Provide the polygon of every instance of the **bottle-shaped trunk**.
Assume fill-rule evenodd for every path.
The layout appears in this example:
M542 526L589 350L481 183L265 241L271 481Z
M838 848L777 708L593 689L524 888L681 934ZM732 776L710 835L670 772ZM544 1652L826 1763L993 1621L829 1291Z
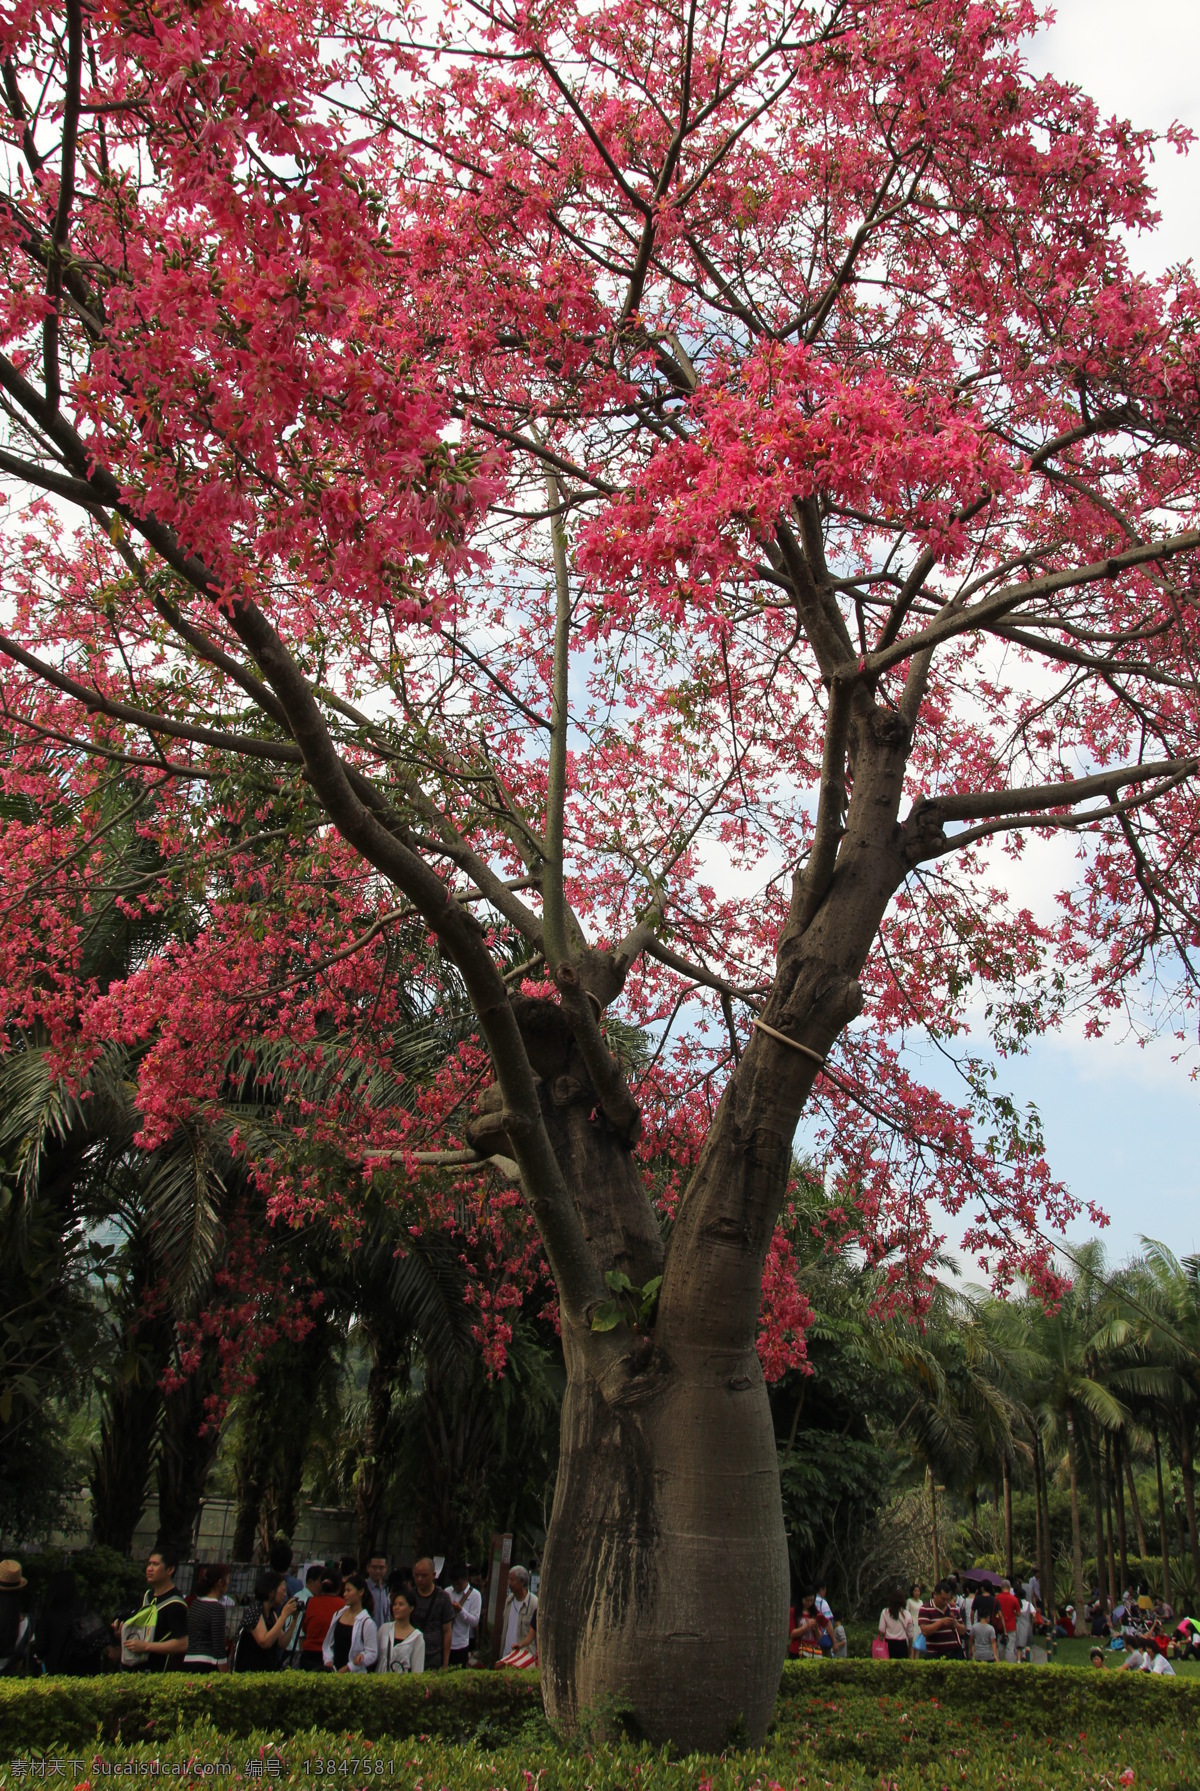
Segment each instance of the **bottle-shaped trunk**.
M735 1735L761 1741L773 1710L786 1646L789 1580L774 1431L760 1366L753 1350L675 1353L616 1401L605 1400L592 1378L570 1373L562 1417L560 1468L544 1561L538 1623L543 1695L549 1720L561 1732L622 1719L655 1745L669 1740L680 1750L721 1750Z

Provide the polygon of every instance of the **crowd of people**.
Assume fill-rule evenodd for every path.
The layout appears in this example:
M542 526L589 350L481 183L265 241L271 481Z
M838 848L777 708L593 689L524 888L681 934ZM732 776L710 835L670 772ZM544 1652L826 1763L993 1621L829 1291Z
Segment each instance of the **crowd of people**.
M230 1595L231 1566L223 1563L201 1564L187 1595L176 1585L177 1554L162 1544L146 1560L144 1603L107 1624L87 1603L69 1569L51 1575L35 1610L19 1561L0 1561L0 1673L85 1675L119 1666L130 1671L206 1673L279 1671L417 1674L478 1664L484 1586L464 1561L451 1562L441 1580L429 1556L391 1573L384 1553L373 1553L362 1568L352 1558L308 1563L298 1572L289 1543L279 1543L241 1604ZM1172 1676L1172 1658L1200 1659L1200 1621L1176 1616L1164 1601L1128 1588L1116 1602L1094 1594L1080 1626L1072 1604L1047 1613L1036 1574L1020 1585L969 1573L940 1579L927 1599L920 1583L896 1589L881 1613L872 1652L878 1657L970 1660L979 1663L1028 1662L1037 1641L1050 1648L1057 1639L1090 1633L1092 1665ZM509 1568L495 1664L520 1668L537 1665L537 1597L525 1566ZM789 1615L789 1653L794 1657L845 1657L846 1628L835 1619L823 1581L803 1593Z
M146 1560L146 1595L140 1608L122 1613L109 1627L81 1596L75 1575L67 1569L51 1576L37 1609L29 1609L28 1583L17 1560L0 1561L0 1673L90 1674L118 1666L129 1671L208 1673L295 1670L313 1672L415 1674L476 1664L475 1646L483 1619L483 1591L465 1562L451 1562L441 1584L428 1556L390 1574L386 1556L376 1552L361 1569L353 1559L309 1563L298 1573L289 1544L279 1544L257 1576L252 1595L239 1605L229 1594L231 1567L224 1563L201 1564L188 1595L176 1585L176 1553L162 1544ZM499 1666L536 1666L536 1598L527 1568L510 1567L499 1629Z
M879 1658L920 1657L1014 1664L1031 1661L1034 1644L1040 1640L1049 1650L1056 1641L1080 1634L1075 1608L1068 1603L1051 1615L1045 1608L1037 1574L1015 1587L1006 1577L993 1586L977 1575L939 1579L927 1601L919 1584L897 1589L881 1612L873 1652ZM1104 1667L1111 1656L1120 1670L1137 1670L1173 1676L1172 1657L1200 1658L1200 1623L1186 1617L1174 1626L1174 1613L1164 1601L1128 1588L1117 1602L1102 1600L1098 1588L1086 1610L1086 1620L1095 1643L1089 1654L1093 1664Z

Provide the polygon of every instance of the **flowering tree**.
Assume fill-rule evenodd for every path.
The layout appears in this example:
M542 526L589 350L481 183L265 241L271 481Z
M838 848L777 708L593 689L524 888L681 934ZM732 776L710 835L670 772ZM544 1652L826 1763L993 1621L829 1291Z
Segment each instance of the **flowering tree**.
M788 1586L774 1443L755 1340L764 1266L780 1282L777 1230L801 1110L821 1106L846 1229L916 1299L935 1247L928 1200L969 1212L966 1236L997 1277L1050 1275L1037 1226L1072 1215L1030 1129L972 1068L959 1106L916 1084L900 1059L907 1032L965 1033L978 991L1005 1050L1082 1001L1094 1018L1146 1000L1183 1025L1196 938L1197 287L1187 268L1153 284L1131 274L1121 232L1151 228L1150 141L1020 59L1036 10L1022 0L819 0L810 6L472 1L439 22L327 0L285 7L24 0L2 27L9 174L2 206L4 471L15 482L4 570L4 708L10 736L6 1017L86 1056L90 1039L158 1035L139 1072L147 1139L209 1095L246 1010L303 1054L335 1023L367 1043L387 1030L396 980L388 929L417 917L468 991L493 1083L468 1107L475 1066L413 1108L340 1097L309 1117L364 1163L499 1163L531 1218L556 1285L569 1380L539 1628L546 1707L559 1725L617 1693L652 1738L705 1747L766 1726L783 1651ZM75 968L94 902L160 902L167 878L96 888L90 847L114 788L198 907L194 932L100 993ZM1052 925L1008 903L1005 862L1059 832L1079 846ZM653 1076L627 1074L610 1016L617 1007L660 1039ZM642 1163L676 1151L695 1165L661 1226ZM293 1211L325 1193L281 1164L276 1200Z

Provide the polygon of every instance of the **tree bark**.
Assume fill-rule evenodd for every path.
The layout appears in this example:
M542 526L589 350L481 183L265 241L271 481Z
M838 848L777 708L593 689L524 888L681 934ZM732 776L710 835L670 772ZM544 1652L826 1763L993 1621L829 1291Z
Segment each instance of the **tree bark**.
M1172 1603L1169 1552L1160 1442L1156 1415L1152 1425L1155 1459L1160 1532L1160 1541L1164 1582L1164 1598L1168 1603Z
M676 1359L668 1375L653 1375L621 1401L606 1401L594 1382L570 1373L562 1417L559 1473L543 1568L539 1624L543 1697L551 1724L570 1733L588 1713L601 1717L625 1705L637 1730L655 1745L682 1734L696 1750L720 1750L739 1729L761 1736L773 1711L786 1642L789 1578L774 1433L761 1370L753 1351L696 1350Z
M1081 1612L1085 1601L1085 1591L1083 1578L1081 1532L1079 1510L1076 1432L1073 1401L1068 1400L1066 1408L1072 1532L1072 1562L1074 1582L1074 1591L1077 1607Z

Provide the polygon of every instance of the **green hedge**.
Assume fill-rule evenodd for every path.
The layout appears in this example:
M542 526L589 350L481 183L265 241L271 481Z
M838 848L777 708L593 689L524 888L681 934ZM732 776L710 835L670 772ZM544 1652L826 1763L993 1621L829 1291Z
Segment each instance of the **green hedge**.
M1200 1782L1200 1684L1088 1669L973 1666L965 1663L850 1662L789 1665L765 1748L682 1761L629 1740L610 1746L556 1741L545 1723L534 1676L475 1672L401 1680L284 1674L200 1680L115 1677L87 1682L0 1682L0 1782L27 1791L31 1778L14 1776L10 1761L76 1757L84 1782L96 1791L110 1774L180 1777L179 1762L223 1762L220 1783L276 1780L298 1788L335 1775L345 1784L391 1783L405 1791L530 1791L642 1791L791 1791L827 1787L832 1791L994 1791L997 1786L1059 1791L1095 1791L1133 1782L1139 1791L1195 1791Z
M96 1741L129 1745L163 1738L205 1721L227 1736L241 1738L259 1730L286 1735L313 1728L353 1733L371 1739L426 1735L457 1741L473 1739L499 1741L515 1733L529 1717L542 1711L536 1675L478 1670L400 1678L287 1672L199 1677L128 1672L89 1679L54 1678L0 1680L0 1751L14 1755L82 1747Z

